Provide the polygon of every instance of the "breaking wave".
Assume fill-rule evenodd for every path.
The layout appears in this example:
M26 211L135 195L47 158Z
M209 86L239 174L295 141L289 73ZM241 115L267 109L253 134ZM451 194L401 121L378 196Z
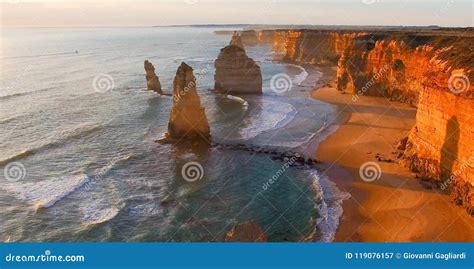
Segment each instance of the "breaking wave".
M317 171L311 171L310 175L313 179L312 183L315 190L315 197L317 202L318 216L316 220L316 225L315 229L319 232L319 241L326 242L333 242L339 223L341 217L343 213L343 206L342 208L343 201L350 198L350 194L342 191L331 181L328 178L320 176Z
M103 126L99 124L92 125L88 124L83 125L78 127L71 130L65 131L60 133L58 139L47 142L36 147L24 150L9 157L0 160L0 167L14 161L20 160L33 155L42 150L46 149L50 149L55 147L60 146L68 142L69 140L83 137L101 130Z
M80 175L64 179L55 179L23 183L18 182L12 183L6 183L2 184L1 188L6 191L13 194L17 198L30 204L36 209L45 208L49 208L75 191L90 181L90 178L86 175Z

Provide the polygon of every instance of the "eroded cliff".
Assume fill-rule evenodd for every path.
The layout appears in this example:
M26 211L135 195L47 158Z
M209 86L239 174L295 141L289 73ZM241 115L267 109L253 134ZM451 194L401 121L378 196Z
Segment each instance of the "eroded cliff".
M384 96L394 100L408 103L415 106L418 102L418 96L425 87L428 80L438 80L441 73L449 73L457 68L464 69L467 74L471 68L465 58L469 57L470 51L469 47L458 42L458 38L451 36L439 36L393 33L395 34L369 34L356 38L343 52L338 62L337 76L338 80L338 89L357 95ZM448 90L447 81L444 81L444 90ZM461 47L465 47L466 51L457 51Z
M468 44L474 44L474 37L462 37L449 35L397 34L388 35L368 35L356 38L352 44L342 54L338 63L338 88L354 95L354 102L363 95L380 96L411 104L417 107L416 123L408 137L407 147L404 153L405 163L424 178L434 180L442 190L450 191L455 202L466 207L469 214L474 214L474 120L470 118L474 113L474 91L470 83L474 78L474 54Z
M308 30L302 30L298 31L294 30L286 31L278 30L280 31L275 31L272 42L272 51L283 53L285 61L291 61L306 64L333 64L337 62L344 49L349 46L354 38L366 34L363 32L339 32Z
M466 31L431 31L427 33L420 33L395 31L375 34L361 31L348 31L282 30L274 31L272 45L274 51L282 53L287 61L310 64L337 64L337 89L352 94L354 103L363 96L381 96L410 104L417 107L416 123L408 136L404 156L404 163L421 176L435 181L441 189L450 192L455 202L465 207L470 214L474 214L474 119L474 89L470 84L474 79L474 53L471 48L474 43L474 35L471 29Z

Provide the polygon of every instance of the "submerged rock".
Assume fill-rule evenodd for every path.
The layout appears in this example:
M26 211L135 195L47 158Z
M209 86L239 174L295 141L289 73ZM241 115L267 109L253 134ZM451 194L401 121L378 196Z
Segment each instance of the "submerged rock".
M227 242L267 242L268 239L263 229L254 221L248 221L246 222L240 223L236 225L230 230L226 233L225 240Z
M156 92L160 94L162 94L161 84L158 77L155 73L155 69L152 63L147 60L144 61L144 66L146 73L147 86L148 90L151 90Z
M210 137L210 130L207 118L205 114L205 110L201 105L200 99L197 93L196 86L196 82L192 68L183 62L178 69L174 80L173 97L173 104L169 119L167 138L179 139L180 138L204 138L206 139Z
M245 93L262 94L262 76L260 67L255 62L255 61L247 56L244 49L236 45L230 45L222 49L218 57L215 62L215 66L216 70L214 78L215 78L215 90L227 93L247 94Z

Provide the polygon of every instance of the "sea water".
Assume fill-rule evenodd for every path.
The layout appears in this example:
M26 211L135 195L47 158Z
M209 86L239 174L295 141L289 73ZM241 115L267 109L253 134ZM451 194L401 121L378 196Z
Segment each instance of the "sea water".
M0 131L0 241L221 241L235 224L250 220L257 222L266 233L270 241L332 240L342 211L340 204L345 195L319 174L314 167L290 167L279 173L285 163L266 154L215 146L196 151L191 147L164 145L154 142L166 132L172 99L146 90L143 62L146 58L154 64L164 92L172 93L172 83L177 68L182 61L194 68L198 90L210 124L213 142L224 144L242 144L248 147L295 149L318 137L334 121L335 110L333 106L308 98L318 76L311 77L303 67L279 63L269 45L246 47L247 52L262 68L264 87L263 96L223 96L212 93L215 60L220 50L229 43L230 36L214 34L214 28L174 27L132 27L128 28L14 28L1 30ZM274 75L287 74L291 79L292 88L283 94L272 91L271 82ZM199 179L190 183L183 174L183 167L189 163L199 163ZM264 189L264 184L277 174L279 178Z

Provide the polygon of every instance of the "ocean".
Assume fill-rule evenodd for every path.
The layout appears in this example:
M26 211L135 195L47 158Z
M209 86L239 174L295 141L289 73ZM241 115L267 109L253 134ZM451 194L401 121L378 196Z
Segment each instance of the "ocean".
M178 241L222 241L227 231L238 223L253 220L266 232L269 241L332 241L342 212L341 202L348 195L341 192L312 166L285 167L285 162L265 153L273 150L302 152L309 142L325 137L336 116L336 109L332 105L310 99L310 91L322 75L316 68L280 63L269 45L246 47L247 53L261 66L264 82L264 95L224 96L212 92L215 60L220 50L230 42L230 36L213 34L217 28L170 27L130 27L122 28L1 28L0 123L0 241ZM143 62L146 58L154 64L164 92L171 93L174 76L180 63L185 62L194 68L198 90L209 121L213 143L221 145L240 145L243 149L258 148L260 152L215 145L201 150L156 142L167 130L172 98L147 91ZM195 164L199 178L191 183L183 172L183 166ZM290 87L283 92L273 89L274 79L288 76Z

